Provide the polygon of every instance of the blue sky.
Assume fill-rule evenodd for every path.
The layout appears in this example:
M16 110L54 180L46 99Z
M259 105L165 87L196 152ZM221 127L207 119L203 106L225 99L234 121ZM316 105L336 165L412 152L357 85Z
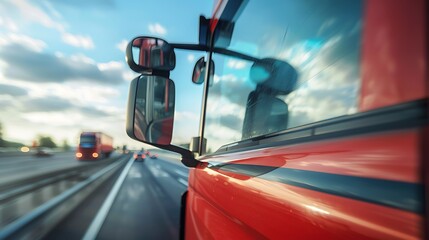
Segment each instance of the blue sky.
M131 146L140 146L140 144L128 138L125 133L125 108L128 92L129 82L137 75L129 70L124 61L124 49L127 42L136 36L145 35L162 37L170 42L198 43L198 15L210 16L213 6L213 1L186 0L182 1L130 1L98 0L90 1L78 0L62 1L44 0L40 1L20 0L5 0L0 5L0 121L5 129L4 138L29 144L39 134L51 135L58 143L65 139L74 146L77 142L77 137L82 130L103 131L113 136L117 145L127 144ZM180 131L185 128L176 127L177 142L189 141L190 135L196 135L201 96L199 86L192 85L190 80L193 64L203 53L185 51L176 51L178 62L187 62L172 75L173 80L183 82L178 85L177 92L186 89L185 94L177 99L177 118L179 126L181 121L193 126L193 130L183 135Z
M139 74L130 71L124 60L124 52L127 42L137 36L156 36L175 43L197 43L199 16L203 15L209 18L214 6L212 1L187 0L167 1L72 0L66 1L41 0L3 0L0 5L0 121L5 128L4 139L30 144L38 134L51 135L58 143L66 139L72 145L77 145L77 137L82 130L93 131L102 131L114 137L116 145L127 144L139 148L142 144L132 140L125 134L125 113L130 81ZM279 4L269 5L262 1L249 1L235 24L234 31L229 48L262 58L271 57L290 63L298 72L298 87L283 99L288 104L289 116L289 128L355 112L359 87L359 54L361 23L360 1L338 4L331 8L314 7L313 3L326 4L318 1L290 1L279 0ZM210 149L241 139L241 125L243 121L248 90L245 85L236 82L248 83L248 75L251 64L240 60L215 54L214 89L227 89L220 98L212 100L208 107L208 119L215 118L213 122L207 121L206 132ZM176 108L173 144L189 143L190 138L198 135L199 116L201 105L202 85L195 85L191 83L192 70L195 62L206 53L176 49L176 67L169 77L176 83ZM233 114L235 122L230 121Z

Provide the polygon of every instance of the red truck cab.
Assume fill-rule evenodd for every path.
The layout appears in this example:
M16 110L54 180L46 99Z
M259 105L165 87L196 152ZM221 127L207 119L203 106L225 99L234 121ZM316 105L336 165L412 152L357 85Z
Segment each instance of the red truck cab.
M207 51L199 136L196 141L198 146L191 151L170 144L172 134L165 134L166 138L161 142L150 141L150 131L143 131L144 139L136 134L135 111L139 102L159 104L146 96L138 96L142 86L148 87L152 82L173 83L165 69L155 69L149 74L142 65L141 76L132 81L128 109L127 134L134 139L182 154L182 162L190 167L189 186L183 197L183 238L191 239L428 239L428 170L429 142L427 1L421 0L412 1L369 0L363 1L310 0L306 1L218 1L211 19L205 21L207 33L200 29L200 45L170 43L174 48ZM174 93L169 101L161 103L174 106ZM138 114L146 114L143 107Z
M77 160L93 160L110 156L113 151L113 141L111 137L103 133L99 132L81 132L79 140L79 144L76 151L76 156Z

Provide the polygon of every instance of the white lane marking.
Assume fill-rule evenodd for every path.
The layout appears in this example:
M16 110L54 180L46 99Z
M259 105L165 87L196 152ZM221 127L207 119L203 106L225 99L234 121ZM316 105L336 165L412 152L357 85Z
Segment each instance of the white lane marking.
M185 180L181 178L178 178L178 182L186 186L187 188L188 186L188 182Z
M92 240L96 238L99 232L116 197L134 161L134 157L131 157L115 184L102 206L97 213L96 217L93 220L82 239L85 240Z
M175 170L173 171L183 177L188 178L188 174L185 172L179 170Z

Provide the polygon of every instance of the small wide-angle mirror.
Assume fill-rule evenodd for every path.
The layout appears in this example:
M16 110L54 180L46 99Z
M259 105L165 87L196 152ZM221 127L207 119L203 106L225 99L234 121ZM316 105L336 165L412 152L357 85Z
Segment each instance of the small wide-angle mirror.
M170 71L174 69L176 60L174 49L171 45L164 40L158 38L150 37L137 37L130 42L127 47L126 52L126 60L128 64L132 70L140 73L147 72L155 70L162 71Z
M171 143L174 118L175 100L175 88L173 80L158 76L154 76L142 75L132 81L130 89L127 118L127 134L132 138L143 142L155 144L166 145Z
M202 84L204 81L205 76L206 62L204 59L204 57L201 57L196 63L194 67L192 78L192 82L196 84ZM211 61L210 72L210 76L213 76L214 74L214 63L215 62Z

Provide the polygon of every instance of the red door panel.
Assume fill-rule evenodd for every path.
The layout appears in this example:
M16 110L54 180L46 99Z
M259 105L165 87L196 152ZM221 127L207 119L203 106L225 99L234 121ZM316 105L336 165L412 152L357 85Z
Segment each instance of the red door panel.
M423 215L421 195L422 186L419 143L421 139L419 130L387 132L362 136L271 148L207 157L204 160L217 166L192 170L192 182L190 186L187 205L186 238L191 239L247 239L251 238L288 239L418 239L422 237Z
M363 26L362 65L362 74L361 93L359 111L366 111L382 107L422 98L427 97L427 67L428 63L427 56L427 32L428 26L425 20L427 12L427 1L421 0L405 1L393 0L373 0L371 1L366 1L365 21Z

